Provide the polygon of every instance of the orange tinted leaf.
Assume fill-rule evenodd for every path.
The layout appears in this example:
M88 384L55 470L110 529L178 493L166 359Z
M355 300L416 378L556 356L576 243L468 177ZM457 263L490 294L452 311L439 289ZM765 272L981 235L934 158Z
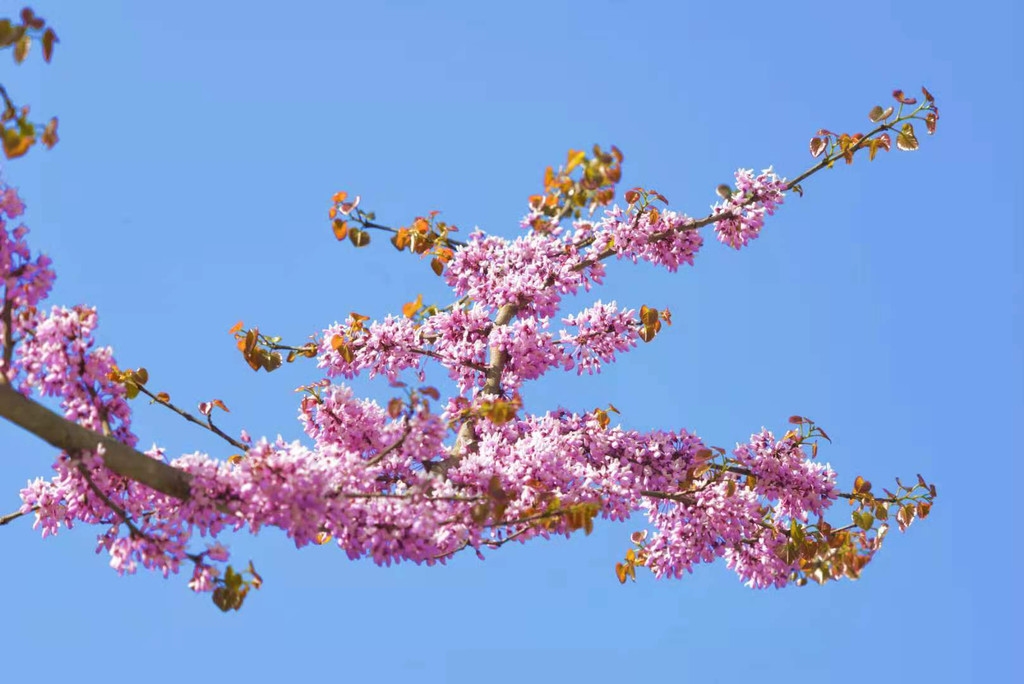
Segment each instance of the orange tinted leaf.
M31 36L25 34L16 42L14 50L14 58L16 62L20 64L27 56L30 50L32 41Z
M441 276L444 270L444 262L440 258L434 257L436 258L432 259L430 264L431 268L436 275Z
M239 320L229 331L229 334L234 334L240 331L243 327L243 321Z
M31 147L35 143L35 139L31 136L23 136L18 131L11 129L5 129L3 135L4 154L9 160L23 156Z
M342 202L347 198L348 194L346 191L340 191L335 193L332 197L332 202L336 204Z
M570 172L584 161L586 157L585 151L579 151L569 150L568 154L567 165L565 170L566 174Z
M343 240L348 234L348 227L346 221L339 219L333 219L332 225L333 233L337 240Z
M652 341L659 331L661 326L660 321L656 321L653 325L646 325L640 330L639 334L640 338L646 343Z
M167 403L170 401L170 397L168 393L164 392L161 392L156 395L156 400L160 402Z
M404 304L402 308L402 312L405 317L412 318L422 307L422 294L417 296L415 301Z
M642 305L640 315L640 320L645 326L654 324L659 320L658 311L659 310L650 308L645 305Z

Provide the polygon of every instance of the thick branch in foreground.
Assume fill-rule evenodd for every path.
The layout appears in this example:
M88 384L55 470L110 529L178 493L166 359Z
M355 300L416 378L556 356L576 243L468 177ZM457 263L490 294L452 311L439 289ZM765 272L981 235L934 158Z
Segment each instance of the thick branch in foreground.
M0 415L59 449L70 452L81 451L89 452L97 450L97 445L102 445L104 449L103 459L106 467L119 475L138 482L164 494L186 501L190 496L190 475L140 452L120 442L72 422L21 394L8 384L0 382Z

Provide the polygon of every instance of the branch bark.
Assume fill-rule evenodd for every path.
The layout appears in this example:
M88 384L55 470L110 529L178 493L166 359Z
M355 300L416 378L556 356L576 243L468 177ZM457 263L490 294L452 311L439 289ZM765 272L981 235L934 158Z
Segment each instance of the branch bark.
M191 487L191 478L189 474L148 456L118 441L70 421L38 403L22 395L9 384L0 382L0 416L37 436L58 449L70 452L80 451L93 452L101 444L104 448L103 460L106 466L119 475L138 482L162 493L184 501L190 497Z

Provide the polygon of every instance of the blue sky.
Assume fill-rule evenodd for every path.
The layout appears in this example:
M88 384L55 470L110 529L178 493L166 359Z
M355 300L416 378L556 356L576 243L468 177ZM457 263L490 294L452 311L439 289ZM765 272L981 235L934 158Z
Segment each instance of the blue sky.
M152 385L184 404L221 397L232 410L223 427L297 438L295 387L317 377L311 364L255 376L241 360L226 330L238 319L297 341L354 311L381 316L418 295L447 303L438 278L382 241L361 252L333 240L325 216L331 193L346 188L392 225L437 208L456 225L512 237L546 165L562 162L566 149L615 144L625 152L623 186L656 187L678 210L701 216L737 167L774 167L791 178L811 164L806 143L816 129L867 130L867 111L897 88L929 87L942 110L938 133L915 154L894 153L817 175L769 222L761 238L740 253L708 242L695 267L676 274L618 264L593 298L672 309L675 325L595 378L552 377L526 391L527 408L618 406L627 428L691 428L711 443L731 446L764 426L780 430L793 412L813 417L835 440L820 455L837 469L845 489L859 473L880 484L921 472L940 489L932 516L886 544L859 582L754 593L719 564L682 579L619 586L612 571L636 525L600 525L592 536L502 548L481 562L468 555L441 569L352 562L331 546L297 551L280 534L228 538L237 559L252 558L267 581L240 612L226 615L185 587L186 578L117 577L94 551L95 533L82 527L42 542L27 522L0 528L1 679L122 676L157 683L195 676L255 681L316 676L499 682L665 677L697 681L847 681L873 672L942 683L1009 678L1021 603L1018 513L1012 504L1019 483L1024 375L1021 359L1021 129L1021 11L1015 2L992 2L954 10L937 3L537 3L308 2L35 3L61 36L53 64L4 65L0 80L41 119L59 115L61 143L3 167L27 202L32 244L56 260L54 303L97 305L103 342L114 345L121 366L149 368ZM53 454L40 441L0 424L0 514L18 507L17 488L48 470ZM221 447L167 412L138 403L134 425L144 444L156 441L177 453ZM359 393L387 399L384 383L358 381ZM13 16L22 5L3 2L0 16Z

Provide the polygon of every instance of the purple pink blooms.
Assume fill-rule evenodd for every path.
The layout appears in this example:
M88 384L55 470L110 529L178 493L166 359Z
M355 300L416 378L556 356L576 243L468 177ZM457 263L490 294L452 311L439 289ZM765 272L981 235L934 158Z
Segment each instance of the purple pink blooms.
M333 540L351 559L368 557L385 566L394 562L443 563L456 551L573 532L582 527L572 511L620 521L644 512L650 524L646 563L657 577L679 577L697 564L722 557L751 587L783 586L794 569L777 554L787 522L820 515L836 497L834 472L810 459L795 436L777 440L766 430L736 448L731 461L757 483L746 487L744 476L711 469L706 445L688 431L631 431L608 425L606 414L554 411L486 420L481 412L552 369L592 374L636 346L641 327L635 310L599 301L573 314L559 314L563 297L602 284L605 256L648 262L673 270L693 262L704 241L690 218L670 211L633 213L614 207L599 220L508 240L475 232L449 263L444 277L460 302L423 319L389 317L366 325L355 316L325 329L320 337L318 362L327 377L300 400L299 415L305 441L244 437L244 457L226 462L198 452L169 461L193 476L192 497L184 503L107 471L99 453L58 455L50 480L36 479L22 489L23 511L33 511L44 538L78 522L99 526L98 547L120 574L147 568L168 575L191 563L190 588L212 592L230 552L217 538L228 530L280 528L299 546ZM111 349L95 345L96 311L87 307L40 309L55 276L46 256L31 257L24 227L8 227L24 210L15 190L0 188L0 262L15 354L5 377L27 395L57 398L66 418L135 446L125 388L109 378L115 367ZM718 239L738 249L754 238L782 200L786 184L769 170L759 175L740 170L732 196L713 208ZM394 409L356 397L333 378L380 374L395 382L411 371L419 379L435 363L457 384L458 395L440 400L440 414L413 400ZM498 352L505 357L500 383L504 395L485 394L488 364ZM459 457L442 468L466 420L472 421L472 441L459 443ZM515 310L509 323L497 326L494 315L505 306ZM164 451L154 445L146 454L165 461Z

